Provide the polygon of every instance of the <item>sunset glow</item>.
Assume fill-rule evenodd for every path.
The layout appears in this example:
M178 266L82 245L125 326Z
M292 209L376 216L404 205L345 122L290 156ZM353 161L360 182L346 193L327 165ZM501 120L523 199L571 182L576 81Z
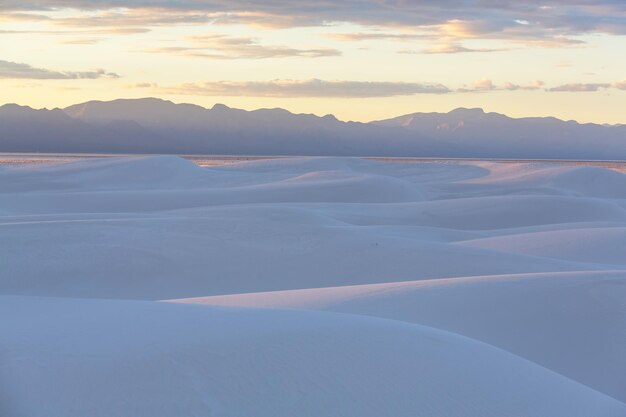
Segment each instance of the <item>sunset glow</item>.
M506 3L473 1L364 1L326 2L182 0L104 1L28 1L7 1L0 5L0 84L2 104L11 102L34 107L59 107L94 99L134 98L152 96L209 107L218 102L237 108L282 107L295 112L332 113L344 120L370 121L417 111L448 111L457 107L478 107L515 116L549 116L595 123L626 123L626 53L626 7L622 1L572 1L554 0Z

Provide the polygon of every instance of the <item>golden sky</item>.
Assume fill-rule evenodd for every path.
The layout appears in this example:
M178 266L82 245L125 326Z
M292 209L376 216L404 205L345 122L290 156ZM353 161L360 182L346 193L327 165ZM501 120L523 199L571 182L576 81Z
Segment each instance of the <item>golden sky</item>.
M457 107L480 107L514 116L552 116L584 122L626 123L626 4L621 0L565 0L525 1L465 0L359 0L310 2L279 0L241 1L213 0L4 0L0 6L0 104L13 102L34 107L60 107L85 101L153 96L210 107L217 102L240 108L282 107L295 112L323 114L332 113L342 120L368 121L419 111L448 111Z

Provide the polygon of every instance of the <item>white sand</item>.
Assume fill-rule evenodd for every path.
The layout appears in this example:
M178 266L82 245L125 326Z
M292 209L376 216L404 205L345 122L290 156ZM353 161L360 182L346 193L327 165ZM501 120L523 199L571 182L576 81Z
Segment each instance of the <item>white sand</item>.
M626 416L626 175L600 168L536 164L460 163L386 163L348 158L299 158L258 161L204 169L177 157L108 158L50 166L5 167L0 173L0 411L1 417L164 416L508 416L549 417Z

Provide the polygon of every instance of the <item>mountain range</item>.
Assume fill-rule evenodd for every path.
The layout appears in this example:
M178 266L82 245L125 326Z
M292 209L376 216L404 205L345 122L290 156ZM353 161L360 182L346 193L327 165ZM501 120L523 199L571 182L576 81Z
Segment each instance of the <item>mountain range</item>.
M447 113L413 113L390 119L365 123L340 121L332 115L295 114L283 109L263 109L247 111L218 104L209 109L191 104L178 104L154 98L86 102L61 109L35 109L10 103L0 107L0 152L109 153L135 153L265 155L301 155L498 158L527 159L626 159L626 125L581 124L549 117L533 118L512 118L496 113L487 113L480 109L459 108Z

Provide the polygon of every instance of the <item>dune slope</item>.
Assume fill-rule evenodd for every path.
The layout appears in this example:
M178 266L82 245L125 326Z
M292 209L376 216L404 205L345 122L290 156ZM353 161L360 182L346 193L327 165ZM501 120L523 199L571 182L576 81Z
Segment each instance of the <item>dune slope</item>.
M500 349L432 328L379 319L315 312L235 310L149 302L1 297L0 312L20 317L12 322L1 321L0 332L13 335L0 343L6 361L0 385L11 401L2 403L3 411L14 417L130 416L165 417L186 415L219 416L407 416L457 416L514 415L522 417L587 416L617 417L626 414L626 405Z

